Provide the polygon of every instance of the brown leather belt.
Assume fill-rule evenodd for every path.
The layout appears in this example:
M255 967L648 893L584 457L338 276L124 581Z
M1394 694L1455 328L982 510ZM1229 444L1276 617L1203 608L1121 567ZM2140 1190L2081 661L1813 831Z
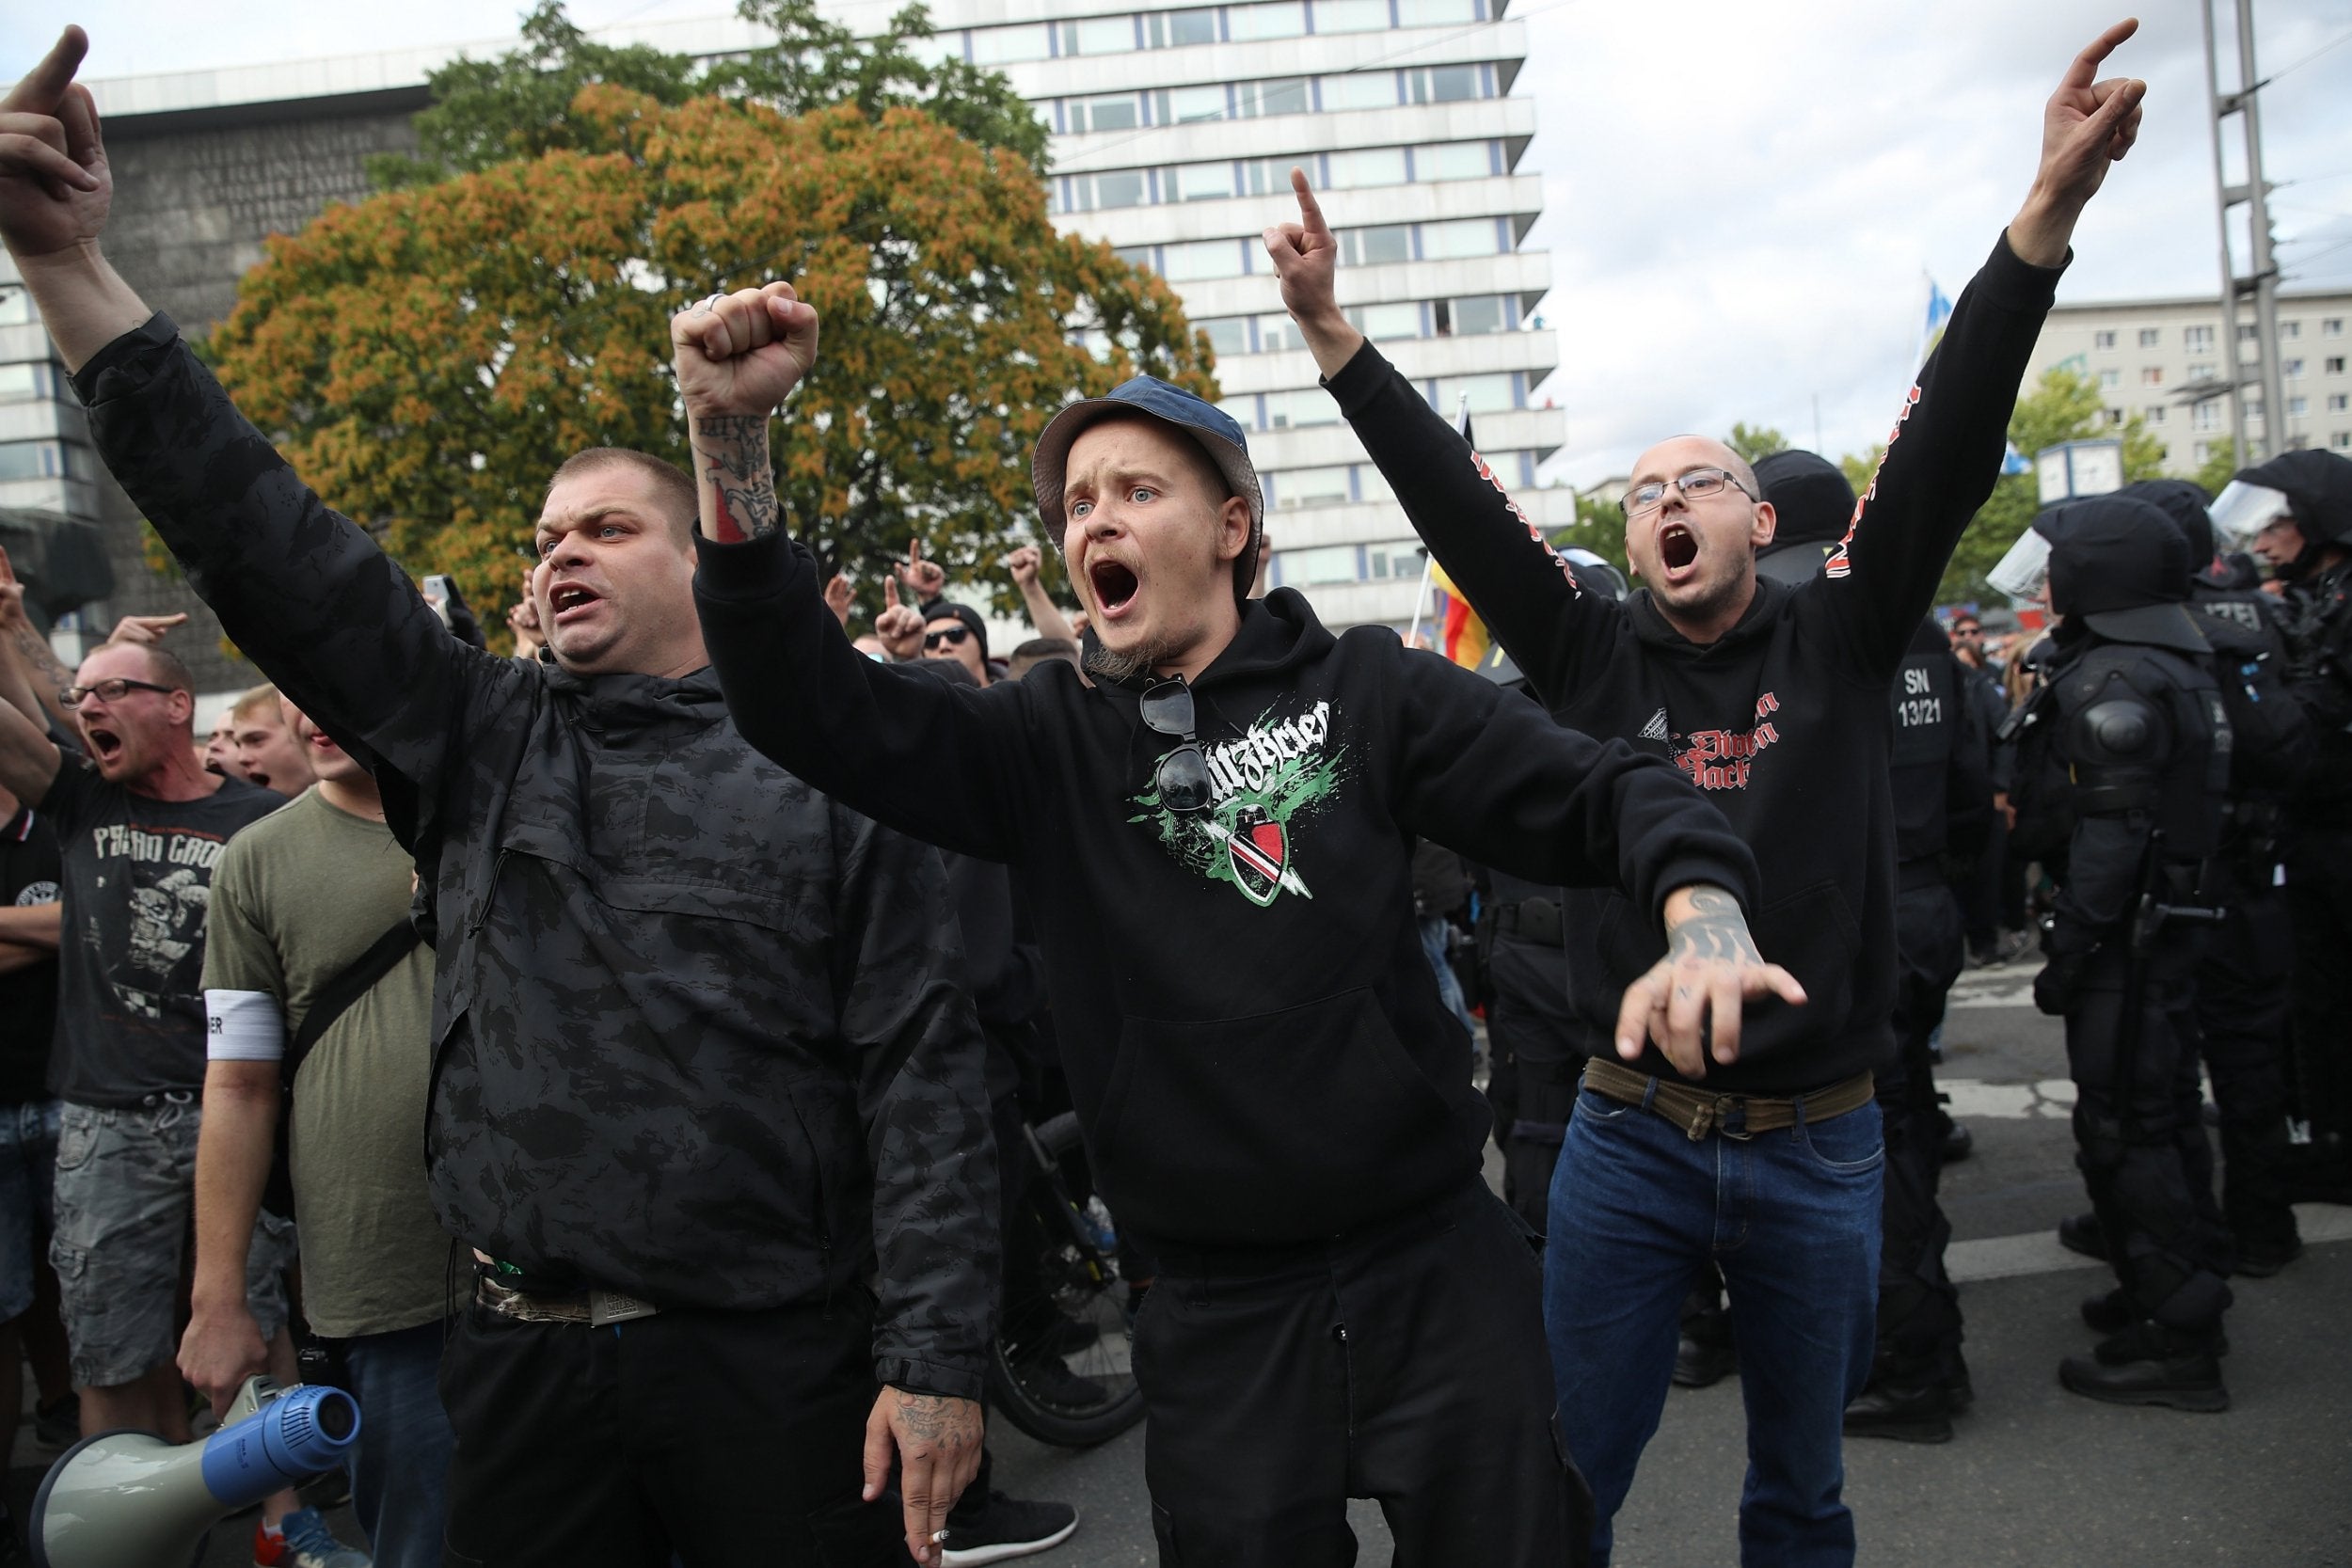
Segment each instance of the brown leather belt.
M1692 1141L1700 1141L1711 1131L1738 1140L1794 1126L1800 1119L1816 1124L1851 1112L1873 1100L1873 1076L1868 1070L1818 1091L1788 1098L1712 1094L1682 1084L1655 1078L1597 1056L1587 1061L1582 1081L1585 1086L1605 1098L1652 1110L1684 1131Z
M581 1323L596 1327L655 1315L660 1309L654 1305L618 1291L591 1290L564 1292L529 1292L509 1287L485 1276L477 1281L477 1299L485 1308L518 1321L536 1323Z

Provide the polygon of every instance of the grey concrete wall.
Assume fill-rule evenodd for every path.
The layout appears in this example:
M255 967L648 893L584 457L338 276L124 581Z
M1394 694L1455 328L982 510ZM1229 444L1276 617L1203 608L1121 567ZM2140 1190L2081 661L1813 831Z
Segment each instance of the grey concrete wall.
M362 161L373 152L416 150L408 113L373 98L340 113L331 104L305 104L298 119L262 105L245 113L215 110L199 120L183 115L110 120L105 135L117 187L105 246L116 267L151 305L170 314L193 339L227 315L235 303L238 277L261 260L268 234L297 231L332 201L358 201L370 193ZM192 622L171 640L205 691L255 685L261 674L225 648L219 625L176 575L151 570L141 547L149 533L137 510L109 477L101 480L99 509L117 587L108 606L114 615L189 612Z

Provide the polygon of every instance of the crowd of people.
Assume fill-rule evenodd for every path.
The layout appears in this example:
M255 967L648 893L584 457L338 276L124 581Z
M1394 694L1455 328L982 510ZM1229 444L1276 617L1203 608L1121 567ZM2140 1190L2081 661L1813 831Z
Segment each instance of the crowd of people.
M1739 1372L1749 1409L1743 1561L1851 1561L1843 1436L1945 1439L1970 1395L1937 1173L1967 1147L1932 1085L1944 996L1967 961L2010 962L2040 925L2039 1006L2065 1017L2089 1213L2067 1235L2116 1268L2061 1380L2090 1399L2218 1410L2225 1280L2293 1260L2291 1110L2312 1160L2341 1158L2342 888L2352 839L2328 761L2352 718L2352 463L2297 451L2247 471L2231 518L2277 572L2259 587L2192 487L2165 481L2045 510L1995 581L2049 614L2045 635L1988 651L1977 617L1930 618L1938 579L2001 468L2007 422L2082 212L2137 135L2143 84L2096 75L2130 23L2090 44L2048 101L2037 176L1919 374L1863 496L1823 459L1677 436L1643 454L1622 505L1633 575L1558 552L1337 304L1337 243L1306 180L1264 243L1285 309L1406 515L1502 650L1473 673L1263 587L1263 499L1243 431L1210 403L1146 375L1054 411L1034 450L1035 499L1082 609L1055 606L1031 546L1004 562L1037 635L995 658L987 619L913 546L868 631L781 513L769 446L820 351L818 315L783 281L716 293L675 315L671 345L694 471L623 448L581 451L550 475L504 657L441 578L424 590L310 490L100 250L113 189L75 31L0 104L0 226L113 473L268 684L199 737L169 618L133 618L68 673L0 565L1 1023L0 1214L8 1377L30 1361L42 1421L190 1435L190 1389L219 1412L251 1375L338 1381L364 1414L348 1480L364 1551L292 1492L263 1506L256 1564L990 1563L1060 1544L1076 1512L994 1487L983 1425L993 1356L1081 1384L1058 1356L1081 1326L1002 1336L1033 1279L1024 1125L1074 1111L1092 1190L1116 1216L1161 1560L1271 1567L1353 1560L1346 1500L1378 1497L1405 1564L1599 1562L1671 1386ZM2291 1051L2280 899L2306 902ZM2220 1199L2197 1103L2201 1050L2222 1111ZM1470 995L1445 934L1475 892ZM1486 1095L1473 1085L1474 1000L1492 1048ZM1505 1202L1482 1179L1489 1138L1504 1149Z

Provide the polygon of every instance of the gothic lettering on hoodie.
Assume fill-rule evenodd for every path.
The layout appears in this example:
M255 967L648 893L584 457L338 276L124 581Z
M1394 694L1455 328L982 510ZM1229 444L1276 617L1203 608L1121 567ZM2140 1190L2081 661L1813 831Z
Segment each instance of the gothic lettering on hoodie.
M1319 701L1304 712L1279 718L1271 707L1233 738L1200 742L1212 783L1212 801L1202 812L1176 813L1162 807L1155 785L1132 799L1140 809L1130 820L1152 828L1176 859L1210 881L1230 883L1258 908L1269 906L1285 890L1304 898L1313 896L1295 868L1295 824L1314 815L1336 795L1345 778L1345 748L1330 745L1333 713L1329 701Z
M1756 701L1753 726L1743 730L1715 729L1673 736L1669 742L1673 759L1695 786L1703 790L1746 789L1754 758L1781 738L1769 716L1779 710L1775 694L1767 691Z

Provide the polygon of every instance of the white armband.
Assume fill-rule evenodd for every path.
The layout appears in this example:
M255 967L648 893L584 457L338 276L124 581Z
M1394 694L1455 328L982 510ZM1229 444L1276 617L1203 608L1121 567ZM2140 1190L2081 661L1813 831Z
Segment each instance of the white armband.
M278 997L263 991L208 989L203 992L208 1021L207 1060L278 1061L284 1057L286 1043L285 1021Z

